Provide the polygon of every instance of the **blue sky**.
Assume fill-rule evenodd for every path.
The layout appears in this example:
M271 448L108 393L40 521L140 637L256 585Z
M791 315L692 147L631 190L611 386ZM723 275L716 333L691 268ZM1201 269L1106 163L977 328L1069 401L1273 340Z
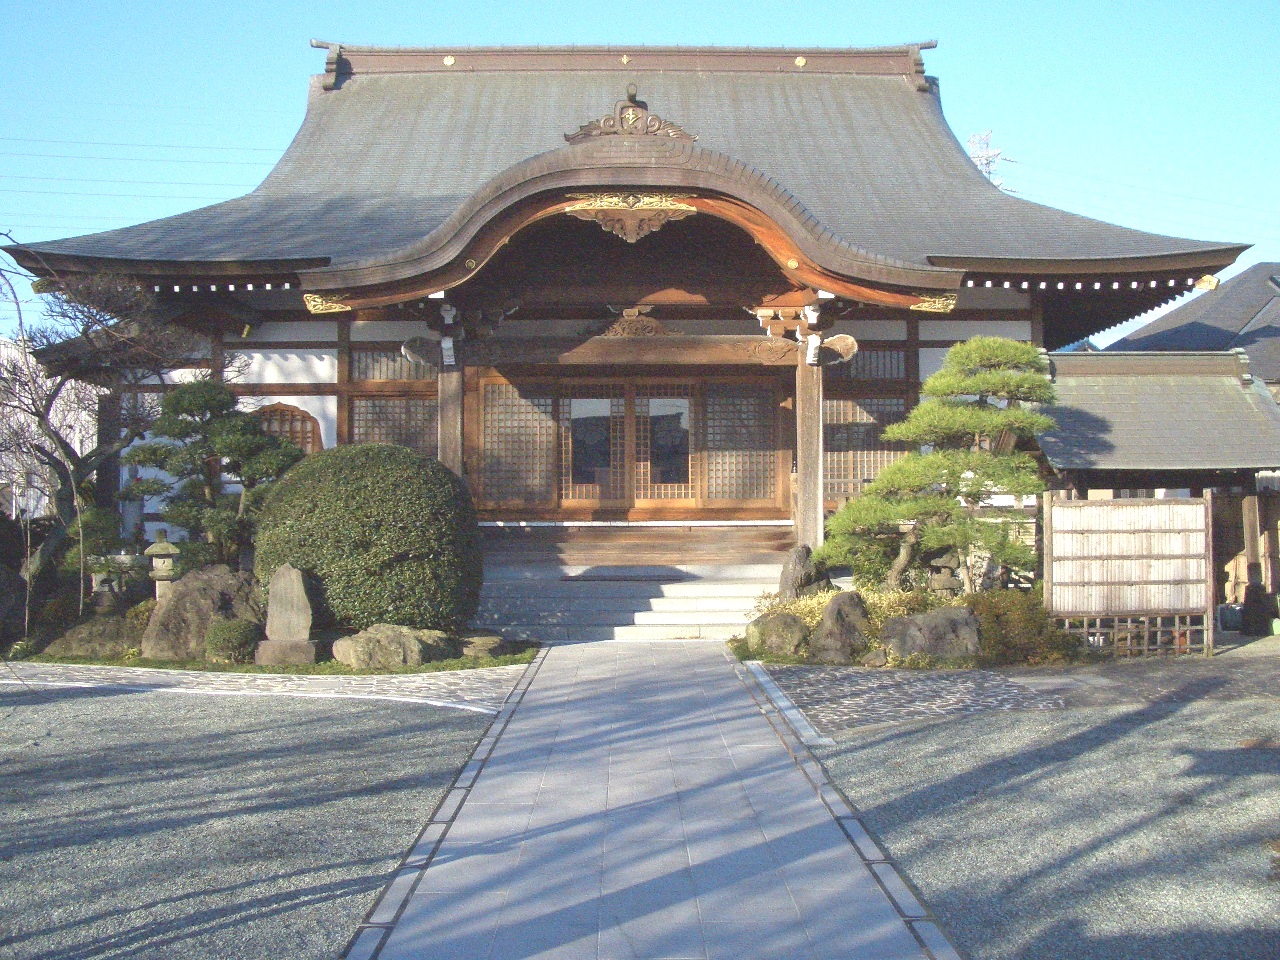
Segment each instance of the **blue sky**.
M21 5L11 0L0 14L8 61L0 107L0 228L27 242L120 227L231 198L252 189L287 146L303 115L308 75L323 70L324 52L308 48L308 38L393 46L572 43L801 46L863 46L937 39L940 47L925 54L927 72L940 78L944 108L959 139L987 130L1009 159L997 172L1007 188L1026 198L1135 228L1203 239L1250 242L1255 245L1224 277L1260 260L1280 260L1280 31L1275 2L1020 2L948 3L778 2L517 3L263 2L178 3L49 0ZM12 326L12 311L0 311L0 332Z

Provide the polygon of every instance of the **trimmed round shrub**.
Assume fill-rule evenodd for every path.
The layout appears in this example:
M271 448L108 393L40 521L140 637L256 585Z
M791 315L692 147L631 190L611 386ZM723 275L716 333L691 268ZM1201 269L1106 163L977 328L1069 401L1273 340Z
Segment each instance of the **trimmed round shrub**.
M274 571L286 561L305 573L318 587L319 620L334 625L361 629L380 623L454 632L463 628L477 612L483 575L480 535L473 504L465 484L447 468L404 447L379 444L334 447L309 456L272 485L260 515L255 543L255 571L265 590Z
M263 639L263 629L260 624L247 620L215 617L210 620L205 637L206 659L214 662L247 663L253 662L258 644Z
M1045 609L1041 590L1038 586L1030 591L1007 589L986 591L965 596L964 603L978 616L980 640L980 662L990 664L1028 663L1033 664L1056 663L1075 659L1081 655L1081 641L1059 628Z

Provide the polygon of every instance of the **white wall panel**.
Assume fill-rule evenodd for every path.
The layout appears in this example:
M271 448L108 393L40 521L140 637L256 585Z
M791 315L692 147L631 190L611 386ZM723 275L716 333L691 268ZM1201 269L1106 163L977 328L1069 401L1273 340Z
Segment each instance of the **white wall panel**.
M370 341L384 341L407 340L413 337L426 335L431 327L424 321L411 321L380 320L376 321L354 321L350 329L350 337L353 342Z
M286 341L311 341L332 342L337 339L337 322L325 320L308 320L302 321L268 322L255 327L247 338L230 337L225 340L226 346L233 347L243 343L257 343Z
M229 354L228 361L236 375L235 382L245 384L300 384L335 383L337 378L337 359L335 349L289 349L285 350L238 350L233 358Z
M975 336L994 336L1027 341L1032 339L1031 324L1029 320L925 320L920 323L920 339L925 340L965 340Z
M908 326L906 321L888 320L842 320L835 323L832 332L852 335L859 340L880 340L893 341L906 340L908 335Z
M948 348L920 348L919 353L919 378L921 382L940 369L945 358Z

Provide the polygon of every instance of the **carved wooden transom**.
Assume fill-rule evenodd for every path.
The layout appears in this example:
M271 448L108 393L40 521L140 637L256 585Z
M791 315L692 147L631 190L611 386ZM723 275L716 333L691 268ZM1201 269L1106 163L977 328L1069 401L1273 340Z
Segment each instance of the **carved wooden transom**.
M656 193L596 193L592 194L570 194L569 198L577 201L566 208L564 212L581 220L598 222L602 229L632 243L659 229L667 222L686 218L698 212L695 206L680 202L690 196L686 194Z
M640 136L655 136L693 141L698 138L688 133L676 124L649 112L647 105L637 99L637 87L629 84L626 99L617 103L613 114L584 124L575 132L564 135L565 140L572 144L607 135Z

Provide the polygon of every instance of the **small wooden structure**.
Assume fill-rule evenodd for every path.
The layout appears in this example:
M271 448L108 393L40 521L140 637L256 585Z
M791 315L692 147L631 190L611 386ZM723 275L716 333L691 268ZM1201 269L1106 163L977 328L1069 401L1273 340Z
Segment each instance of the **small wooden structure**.
M1149 653L1213 652L1214 602L1212 494L1197 498L1088 501L1045 500L1044 514L1044 596L1047 609L1067 631L1086 637L1091 646L1125 656Z

